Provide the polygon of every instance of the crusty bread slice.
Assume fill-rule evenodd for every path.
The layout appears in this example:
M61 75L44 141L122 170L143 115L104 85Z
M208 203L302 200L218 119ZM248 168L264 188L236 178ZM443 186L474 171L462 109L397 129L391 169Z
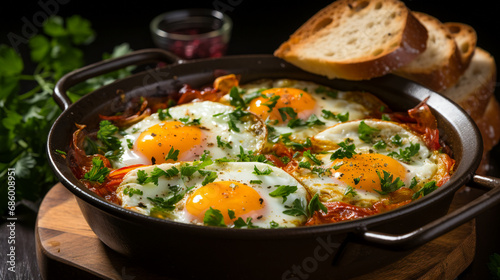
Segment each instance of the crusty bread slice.
M477 46L469 66L459 80L455 85L441 92L441 93L457 103L475 120L481 117L484 113L490 99L494 92L494 88L496 83L496 67L494 58L486 51L478 47Z
M461 75L466 70L466 65L463 65L460 52L454 39L444 24L437 19L429 15L418 12L413 12L413 15L425 26L428 31L427 49L410 63L395 71L396 74L417 82L435 91L441 91L455 84Z
M416 19L402 2L397 0L338 0L318 12L303 25L285 42L275 51L275 55L307 71L333 78L340 78L354 80L368 79L389 73L408 63L425 50L427 39L427 32L424 26Z
M499 143L500 139L500 105L494 96L492 96L486 107L486 109L482 117L476 120L476 123L481 133L483 141L483 158L481 162L480 166L477 171L478 174L485 174L489 169L489 153L492 148Z
M463 23L453 22L446 22L448 23L443 23L453 37L457 45L461 55L462 64L467 68L474 53L477 42L477 36L476 31L472 27L468 25Z

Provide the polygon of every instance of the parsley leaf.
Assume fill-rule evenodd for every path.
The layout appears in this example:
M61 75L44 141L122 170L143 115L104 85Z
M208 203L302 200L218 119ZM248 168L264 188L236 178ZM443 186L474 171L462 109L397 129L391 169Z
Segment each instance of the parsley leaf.
M421 189L413 194L412 199L413 200L417 199L418 198L422 195L423 196L425 196L431 193L437 189L436 181L431 181L427 183L421 188Z
M240 216L234 223L235 228L240 228L244 227L251 228L258 228L258 226L253 225L252 220L252 218L250 217L247 218L246 223Z
M369 126L363 121L361 121L358 127L358 129L359 139L365 142L366 143L371 143L371 141L375 133L380 132L380 130Z
M228 215L231 220L235 219L236 218L235 213L233 210L229 209L228 210Z
M272 112L277 103L280 98L280 96L278 95L273 95L270 97L267 96L263 94L261 96L268 99L266 102L262 103L263 106L267 106L269 108L267 112L269 113Z
M311 163L306 161L307 162L301 162L303 161L299 162L299 167L302 168L311 169Z
M393 152L389 153L388 156L390 156L394 158L399 159L405 162L410 163L411 161L411 157L412 157L419 153L418 152L420 149L420 144L418 143L416 144L410 143L410 146L405 148L403 151L403 149L399 149L399 153Z
M267 167L262 171L261 171L257 168L258 167L254 165L254 171L251 173L258 175L269 175L274 171L271 168Z
M350 195L349 194L353 196L353 197L357 195L357 193L353 187L349 185L347 185L347 187L344 193L344 196Z
M87 172L84 176L84 180L85 179L92 182L96 182L103 183L110 171L109 168L105 167L103 161L97 157L93 157L92 162L92 166L91 170Z
M220 210L214 209L211 207L207 210L204 215L204 221L203 219L204 224L209 226L226 227L223 216Z
M343 113L345 114L340 114L340 113L336 115L332 112L327 110L322 109L322 117L326 119L339 120L340 122L344 122L348 121L349 117L349 112Z
M179 121L180 121L185 125L191 126L192 125L200 125L200 122L201 118L197 118L192 120L191 121L189 115L188 117L180 118L179 117Z
M219 135L218 134L216 138L217 140L217 146L221 148L227 148L232 149L232 145L228 142L226 142L222 140L221 141L221 136Z
M145 183L149 182L153 182L156 185L158 185L158 179L162 176L166 176L164 177L169 178L175 176L179 174L179 170L174 166L166 170L164 170L160 168L157 166L155 166L155 167L151 173L149 178L145 181Z
M285 122L287 119L287 113L289 117L290 116L291 119L295 119L297 117L297 113L295 112L293 108L289 107L283 107L278 109L279 112L283 122Z
M355 152L355 145L351 142L354 142L349 138L344 141L337 144L341 147L335 151L331 156L330 159L332 160L346 158L352 158L353 155L358 153Z
M250 180L250 183L253 184L262 184L262 181L260 180Z
M156 197L152 198L151 197L147 197L147 199L151 201L154 206L164 211L171 211L175 209L175 204L182 200L184 197L187 191L181 192L179 191L180 187L176 185L168 187L172 193L170 196L164 198L160 197Z
M131 188L128 187L123 190L123 194L128 195L130 197L131 197L135 194L139 195L143 195L143 191L138 189L132 188Z
M158 111L158 115L159 119L163 121L164 120L167 118L172 118L171 114L169 113L169 109L167 108L165 109L159 109Z
M322 165L323 163L322 161L317 158L316 157L315 155L310 152L310 150L306 150L303 154L303 156L304 156L312 161L314 164L318 165Z
M189 177L193 175L196 172L201 170L207 166L208 166L214 163L213 162L212 159L208 158L199 162L201 161L196 161L191 165L188 163L184 164L186 165L181 166L180 170L181 176Z
M177 161L178 159L178 155L179 157L180 150L176 149L174 151L174 147L172 146L168 153L168 154L165 159L166 160L172 159L173 161Z
M206 176L202 182L203 187L204 186L208 184L213 182L218 176L217 172L211 171L205 171L199 170L198 172L202 175L206 175Z
M374 148L378 150L384 149L388 146L387 145L383 140L380 140L376 142L373 146Z
M418 182L417 183L416 177L413 177L411 180L411 182L409 188L412 189L416 186Z
M274 228L272 229L276 228L279 228L279 224L277 222L273 221L271 221L270 224L270 228Z
M119 138L113 135L118 132L118 128L109 121L108 120L104 120L100 122L100 128L97 133L97 137L105 146L107 150L105 156L109 158L118 158L123 152Z
M256 162L269 163L269 162L265 156L261 154L257 155L255 155L253 151L249 151L246 154L242 146L240 146L240 153L237 155L239 163L240 162Z
M302 198L298 198L294 200L291 207L286 205L285 204L285 208L289 208L288 210L284 210L283 213L287 215L294 216L299 216L303 215L307 217L309 217L308 216L305 203L303 199Z
M230 91L229 93L230 99L231 97L230 103L232 106L237 107L246 107L246 103L241 96L241 94L237 87L233 86Z
M283 199L282 203L285 203L287 199L288 195L297 191L297 186L287 185L279 185L275 187L277 187L278 188L268 194L272 197L282 197Z
M299 127L306 126L310 127L317 126L325 125L325 123L318 119L316 115L312 114L308 119L309 120L305 121L301 119L295 118L296 119L291 119L287 125L288 127L293 128Z
M127 143L127 147L130 149L134 149L133 148L134 143L133 143L132 139L126 139Z
M345 122L349 120L349 112L347 112L343 114L340 113L336 115L337 119L341 122Z
M319 195L317 192L310 201L309 200L308 209L309 217L310 217L317 211L323 211L324 213L328 213L328 211L327 209L319 199Z
M377 192L382 195L385 195L395 191L404 186L404 182L400 180L398 176L394 181L393 178L393 174L391 174L383 170L383 173L384 177L382 178L378 170L376 170L376 172L380 180L381 184L381 191L375 190Z
M403 141L401 137L397 134L391 137L391 142L397 146L401 146L403 145Z
M137 173L137 180L138 184L142 184L141 185L147 182L148 181L148 177L147 173L143 170L138 170Z

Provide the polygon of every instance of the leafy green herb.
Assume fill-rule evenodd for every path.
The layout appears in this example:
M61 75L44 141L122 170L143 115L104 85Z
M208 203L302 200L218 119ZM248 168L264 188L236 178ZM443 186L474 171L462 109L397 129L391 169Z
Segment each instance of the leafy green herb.
M250 183L253 184L262 184L262 180L250 180Z
M220 210L214 209L211 207L207 210L204 215L204 224L209 226L226 227L223 216Z
M348 121L349 117L349 112L343 113L345 114L340 114L340 113L336 115L332 112L327 110L322 109L322 117L326 119L339 120L340 122L344 122Z
M325 123L318 119L316 115L312 114L308 119L309 120L305 121L301 119L295 118L296 119L291 119L287 125L288 127L293 128L299 127L306 126L310 127L317 126L325 125Z
M289 137L293 134L291 133L280 134L280 138L284 145L288 147L292 147L295 150L303 150L312 146L312 143L309 137L306 138L306 142L303 144L292 141Z
M349 112L347 112L343 114L340 113L336 115L337 119L341 122L345 122L349 120Z
M165 109L159 109L158 111L158 115L159 119L163 121L164 120L168 118L172 118L171 114L169 113L169 109L167 108Z
M268 194L272 197L282 197L283 199L282 203L285 203L287 199L288 195L289 195L297 191L297 186L287 185L279 185L275 187L277 187L278 188Z
M127 143L127 146L129 149L133 149L134 142L130 139L126 139Z
M388 146L387 145L383 140L380 140L376 142L373 146L374 148L378 150L384 149Z
M158 185L158 180L161 176L165 176L166 178L170 178L179 174L179 170L174 166L166 170L164 170L160 168L157 166L155 166L155 167L151 173L150 176L144 183L151 182L152 182L156 185Z
M354 142L349 138L344 141L339 143L338 144L340 148L335 151L331 156L330 159L332 160L346 158L352 158L353 154L357 154L355 151L355 145L351 142Z
M369 126L363 121L361 121L358 127L358 129L359 139L365 142L366 143L371 143L371 141L374 135L375 134L379 132L380 132L380 130Z
M143 191L138 189L132 188L131 188L128 187L123 190L123 194L128 195L130 197L131 197L135 194L139 195L143 195Z
M203 187L204 186L208 184L213 182L218 177L217 172L211 171L205 171L199 170L198 172L202 175L206 176L202 182Z
M232 149L232 145L228 142L224 142L226 141L221 140L221 136L219 135L215 138L217 138L217 146L221 148L227 148Z
M250 217L247 218L246 223L240 216L234 223L235 228L240 228L244 227L251 228L258 228L258 226L253 225L252 220L252 218Z
M353 197L357 195L357 193L353 187L349 185L348 185L344 193L344 196L350 195L349 194L353 196Z
M335 98L337 98L338 92L336 91L330 90L323 86L320 86L315 89L315 93L321 93L325 94L330 97Z
M231 131L240 132L240 129L236 126L236 121L241 121L241 117L242 118L246 116L250 114L249 113L245 111L243 111L242 107L237 107L236 109L231 112L224 113L220 113L213 115L214 117L223 116L228 116L229 118L228 124L230 132Z
M332 169L337 170L344 164L344 162L340 162L336 164L332 167L334 168Z
M431 181L427 183L421 188L421 189L413 194L412 199L414 200L418 198L422 195L423 196L425 196L431 193L437 189L436 181Z
M92 182L96 182L103 183L110 171L109 168L105 167L103 161L97 157L93 157L92 160L92 166L91 170L84 175L84 179Z
M273 221L271 221L270 224L270 228L274 229L275 228L279 228L279 224L277 222Z
M179 117L179 121L180 121L185 125L191 126L192 125L200 125L200 122L201 118L197 118L192 120L191 121L189 115L188 117L180 118Z
M235 107L246 107L246 103L243 99L240 92L237 87L232 87L229 93L230 99L230 104Z
M327 209L319 199L319 195L317 192L309 202L308 207L308 213L309 213L308 217L311 217L316 211L320 211L320 210L327 214L328 210Z
M113 135L118 132L118 128L109 121L108 120L104 120L100 122L100 128L97 134L97 138L106 146L106 151L105 155L107 158L114 159L118 158L123 152L122 146L120 141L118 137Z
M268 99L266 102L262 103L263 106L267 106L269 108L267 112L272 112L277 103L280 98L280 96L278 95L273 95L270 97L267 96L263 94L261 96Z
M388 156L390 156L394 158L399 159L405 162L409 163L413 160L410 158L416 155L420 149L420 144L418 143L416 144L410 143L410 146L405 148L403 151L403 149L399 149L399 153L393 152L389 153Z
M389 115L385 114L383 114L381 118L382 120L387 121L391 121L391 117L390 119Z
M262 171L261 171L257 168L258 167L254 165L254 171L251 173L258 175L269 175L274 171L271 168L267 167Z
M397 146L401 146L403 145L403 141L401 137L397 134L391 137L391 142Z
M160 197L156 197L152 198L151 197L147 197L147 199L151 201L154 206L159 208L165 211L171 211L175 209L175 204L182 200L186 194L187 190L183 192L179 191L180 187L176 185L174 186L170 186L170 190L172 193L171 195L165 198Z
M361 178L359 177L353 179L355 185L359 184Z
M416 177L413 177L411 180L411 182L409 188L412 189L416 186L418 182L417 183Z
M267 89L260 89L257 91L246 95L244 99L245 104L249 104L252 100L258 97L260 97L263 91Z
M235 213L233 210L229 209L228 210L228 215L231 220L235 219L236 218Z
M56 149L55 151L59 154L63 155L67 155L67 153L61 150Z
M217 163L232 162L236 162L236 160L234 159L230 159L226 157L221 157L223 158L216 158L215 161Z
M278 109L279 112L283 122L285 122L287 119L287 115L291 118L289 119L294 119L297 117L297 113L295 112L293 108L289 107L283 107Z
M285 204L285 208L290 208L288 209L283 211L284 214L292 216L299 216L303 215L307 217L308 217L308 215L304 199L300 198L301 199L298 198L294 200L291 207L286 205Z
M137 173L137 180L138 184L142 184L141 185L147 182L148 181L148 177L147 173L143 170L138 170Z
M376 190L379 194L384 195L388 194L397 190L403 186L404 186L404 182L398 177L394 180L393 179L393 174L391 174L383 170L383 173L384 177L382 178L378 170L376 170L376 172L380 180L381 184L381 191Z
M323 163L322 161L317 158L316 157L315 155L310 152L310 150L306 150L303 154L303 156L311 160L314 164L318 165L322 165Z
M173 161L177 161L178 159L178 155L179 157L180 150L176 149L175 150L173 146L172 146L167 155L165 159L166 160L172 159Z
M253 151L248 151L248 153L245 153L244 149L240 145L240 153L237 155L239 163L240 162L255 162L270 163L266 158L263 154L255 155Z
M326 174L331 174L329 170L321 167L314 166L311 170L311 171L319 176L322 176Z
M284 156L280 158L281 162L286 165L292 160L287 156Z
M208 158L204 160L200 161L196 161L191 165L187 163L185 165L181 166L180 171L181 176L189 177L193 175L195 172L199 171L213 163L212 159Z

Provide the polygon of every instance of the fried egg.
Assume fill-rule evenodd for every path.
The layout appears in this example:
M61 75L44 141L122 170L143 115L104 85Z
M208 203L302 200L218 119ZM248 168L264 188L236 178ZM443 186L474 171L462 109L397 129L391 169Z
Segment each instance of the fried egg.
M210 101L205 101L179 105L168 109L168 113L163 111L163 117L157 112L125 130L124 135L120 140L124 153L119 159L113 161L113 165L118 168L135 164L157 164L180 161L191 161L199 159L205 152L209 152L212 157L234 159L240 152L240 146L245 153L251 151L258 154L266 141L267 130L263 122L252 114L247 113L242 117L237 118L231 115L235 111L234 107Z
M304 215L300 216L288 215L283 212L292 208L293 203L297 201L303 205L307 205L309 197L305 188L293 177L281 169L263 163L253 162L238 162L216 163L206 166L202 170L186 175L202 162L192 163L165 163L160 165L138 168L128 173L117 190L117 194L124 207L143 214L161 218L166 218L177 222L204 225L215 225L210 223L211 215L218 219L217 225L224 225L230 227L259 227L263 228L292 227L303 225L307 219ZM280 186L290 191L284 193L276 191ZM162 174L154 180L147 180L155 175Z
M322 176L303 168L298 171L296 177L307 187L312 195L319 193L321 201L337 201L348 200L362 206L370 205L382 198L381 178L385 179L386 173L391 176L391 181L400 180L407 187L418 189L427 182L434 180L438 170L445 167L440 165L438 151L433 152L428 149L420 136L414 133L403 125L394 122L368 119L370 120L354 121L338 124L316 135L311 140L315 149L321 152L315 155L321 163L318 167L329 172ZM352 196L347 195L351 189Z
M246 93L242 96L249 101L247 110L259 116L273 131L274 135L280 135L290 133L290 140L301 143L323 130L340 122L362 119L370 116L374 116L376 111L385 106L379 99L368 93L339 91L312 82L284 79L279 80L263 80L240 86Z

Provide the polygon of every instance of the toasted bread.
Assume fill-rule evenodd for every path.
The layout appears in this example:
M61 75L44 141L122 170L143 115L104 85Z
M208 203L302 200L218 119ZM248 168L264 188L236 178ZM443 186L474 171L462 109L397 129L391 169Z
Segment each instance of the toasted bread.
M475 120L476 120L482 117L485 111L489 101L494 92L494 88L496 83L496 67L494 58L486 51L478 47L477 46L469 66L459 80L454 86L443 91L441 93L457 103Z
M441 91L455 84L467 67L462 62L462 57L459 49L453 37L446 26L437 19L429 15L418 12L413 12L414 16L425 26L428 31L427 49L410 63L395 71L396 74L417 82L435 91Z
M462 64L467 68L474 53L476 47L477 41L477 36L476 31L472 27L468 25L463 23L453 22L446 22L448 23L443 23L453 37L457 45L461 55Z
M303 25L285 42L273 54L307 71L333 78L340 78L354 80L369 79L387 74L408 63L425 50L427 39L427 30L410 12L403 2L395 0L338 0L323 9L316 14Z

